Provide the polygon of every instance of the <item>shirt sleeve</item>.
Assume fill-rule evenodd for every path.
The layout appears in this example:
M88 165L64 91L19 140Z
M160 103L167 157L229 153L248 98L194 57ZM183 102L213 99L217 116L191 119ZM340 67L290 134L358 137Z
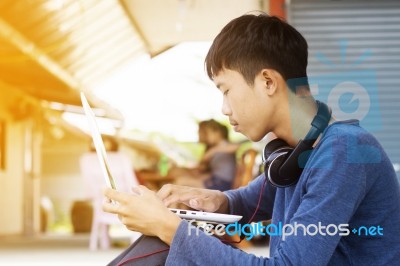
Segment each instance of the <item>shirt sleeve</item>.
M272 211L274 203L276 190L270 183L266 181L264 174L262 174L251 182L246 186L241 188L224 192L228 199L229 205L229 210L230 214L240 215L243 216L241 223L247 223L253 215L257 207L260 200L260 205L259 209L254 218L253 221L254 222L271 219L272 215ZM263 184L264 188L261 200L260 199L260 195Z

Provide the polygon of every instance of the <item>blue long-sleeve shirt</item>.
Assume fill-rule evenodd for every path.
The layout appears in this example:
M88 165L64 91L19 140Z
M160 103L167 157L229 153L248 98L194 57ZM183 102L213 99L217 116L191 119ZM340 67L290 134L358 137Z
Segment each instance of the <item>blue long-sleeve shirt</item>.
M297 184L287 188L275 188L266 182L259 210L253 221L268 220L272 218L272 224L299 225L309 226L311 224L329 226L328 233L311 235L316 231L311 226L310 234L304 236L301 230L296 235L280 236L271 236L269 258L257 257L226 245L216 238L201 232L196 236L196 229L187 222L182 221L172 242L166 265L400 265L400 187L390 160L374 137L360 127L357 121L335 122L327 128L317 146L312 153ZM242 223L246 223L253 214L257 204L261 187L266 178L262 174L246 187L225 192L228 198L231 213L243 215ZM348 235L340 236L337 229L340 224L348 224Z

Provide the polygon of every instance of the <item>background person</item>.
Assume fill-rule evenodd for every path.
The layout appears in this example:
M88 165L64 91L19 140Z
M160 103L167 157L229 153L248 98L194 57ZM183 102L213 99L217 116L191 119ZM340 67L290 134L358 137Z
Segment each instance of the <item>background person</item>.
M232 188L233 182L236 175L236 169L237 165L236 158L236 152L240 145L229 141L229 137L228 128L224 125L213 119L212 119L199 122L198 137L199 135L199 143L204 144L205 150L197 167L192 169L172 168L169 174L175 177L175 184L185 185L197 187L201 187L223 191L227 190Z

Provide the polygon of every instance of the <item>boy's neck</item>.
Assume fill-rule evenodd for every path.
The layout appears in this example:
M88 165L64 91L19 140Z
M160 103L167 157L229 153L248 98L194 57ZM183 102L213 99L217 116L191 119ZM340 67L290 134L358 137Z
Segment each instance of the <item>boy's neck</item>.
M292 146L296 146L298 142L306 136L309 131L311 127L311 123L317 112L317 106L315 100L310 93L305 93L302 95L300 95L289 92L288 95L288 109L287 116L288 116L286 120L290 122L288 126L282 131L280 138L284 139L288 144Z

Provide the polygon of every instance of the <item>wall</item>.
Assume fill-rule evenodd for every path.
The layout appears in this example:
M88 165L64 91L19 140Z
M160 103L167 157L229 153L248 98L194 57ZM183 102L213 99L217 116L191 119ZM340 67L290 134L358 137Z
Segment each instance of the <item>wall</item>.
M82 154L88 150L90 138L82 134L78 135L70 132L64 129L55 129L50 127L45 132L42 149L42 171L41 196L49 198L53 204L54 208L54 213L52 213L56 222L65 221L69 221L69 217L71 206L74 201L85 199L86 197L84 184L80 174L79 159ZM54 134L52 132L61 130L63 133Z
M31 127L34 116L38 113L34 104L31 99L16 91L0 86L0 118L4 122L5 128L5 159L5 168L0 170L0 212L3 216L0 220L0 235L31 234L38 230L39 205L37 199L39 181L33 172L25 171L36 169L39 162L36 159L37 149L32 150L30 159L29 169L25 166L28 158L24 155L27 149L26 140L30 138L33 143L37 143L37 134L34 135ZM28 204L27 205L26 194L30 195Z
M23 181L23 149L22 145L23 135L23 125L10 122L10 120L6 120L6 165L6 169L0 172L0 184L1 182L0 191L0 212L2 213L2 217L0 220L0 235L11 234L21 234L23 231L23 188L24 190Z

